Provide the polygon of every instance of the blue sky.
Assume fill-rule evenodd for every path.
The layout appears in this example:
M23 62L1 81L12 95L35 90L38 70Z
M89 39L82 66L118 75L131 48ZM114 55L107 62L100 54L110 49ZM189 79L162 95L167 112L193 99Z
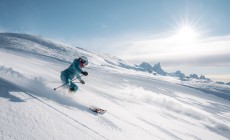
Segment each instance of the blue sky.
M0 24L2 28L8 31L29 32L50 37L60 36L64 38L75 38L73 37L83 38L113 36L117 36L130 33L135 34L156 34L170 30L175 23L186 18L192 22L196 22L208 30L210 35L227 35L230 31L228 28L230 21L229 15L230 11L230 0L150 0L74 0L1 0L0 7L0 16L1 20Z
M187 74L192 73L205 74L214 77L228 77L230 82L230 16L230 0L0 0L0 32L14 32L34 34L61 41L90 50L108 53L130 61L137 64L143 61L153 64L157 62L161 62L163 67L169 71L173 71L180 69Z

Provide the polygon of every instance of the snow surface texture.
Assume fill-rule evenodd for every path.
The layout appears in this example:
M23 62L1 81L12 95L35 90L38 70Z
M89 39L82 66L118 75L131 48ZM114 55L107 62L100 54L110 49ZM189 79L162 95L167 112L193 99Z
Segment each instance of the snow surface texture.
M108 55L101 54L97 54L78 48L74 48L64 44L52 41L35 36L20 34L6 33L8 34L0 34L0 140L8 140L15 139L19 140L62 139L82 139L80 140L89 139L128 139L132 140L179 139L188 139L221 140L230 139L230 100L228 99L230 91L229 86L212 83L204 83L197 81L189 81L183 82L174 78L165 76L154 75L139 71L137 67L129 63ZM90 58L90 63L89 67L84 69L90 73L87 77L82 77L86 83L85 85L78 84L80 90L75 94L65 96L66 89L59 89L55 92L53 88L61 85L59 77L61 71L68 67L74 58L81 55L85 55ZM88 106L97 106L108 111L103 115L97 115L89 110Z

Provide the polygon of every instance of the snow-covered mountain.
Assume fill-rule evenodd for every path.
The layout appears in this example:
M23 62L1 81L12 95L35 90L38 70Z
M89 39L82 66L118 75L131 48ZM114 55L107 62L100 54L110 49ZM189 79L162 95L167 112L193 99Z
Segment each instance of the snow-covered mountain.
M230 139L230 86L217 84L213 82L206 83L196 79L188 81L182 81L172 77L168 76L155 75L141 71L143 69L121 59L108 55L94 53L81 48L73 47L65 44L40 37L31 35L7 33L0 33L0 40L0 140L23 139L27 140L36 139L79 139L83 140L88 139L123 139L131 140L175 139L212 139L225 140ZM84 69L90 74L86 77L82 77L86 82L85 86L78 83L79 91L75 94L69 95L65 95L67 89L59 89L55 91L52 89L61 85L60 78L60 72L69 66L73 59L83 54L88 57L90 61L89 67ZM98 115L91 112L88 108L90 106L98 106L108 111L103 115ZM159 68L159 64L155 68Z
M139 65L142 69L143 67L143 70L150 72L150 73L153 72L153 67L148 63L144 62Z
M177 77L181 80L183 80L185 78L185 74L178 70L174 73L169 73L169 75L173 77Z
M156 72L158 74L165 76L167 75L167 71L166 73L161 67L161 65L162 64L158 63L153 66L152 66L149 64L145 62L142 63L138 66L140 67L147 71L153 73L151 72Z
M143 71L147 71L151 73L155 73L154 74L156 73L160 75L167 76L175 77L179 78L179 79L184 81L189 80L195 79L208 82L212 82L211 80L207 78L203 75L200 76L200 77L196 74L191 74L188 76L187 76L179 70L175 71L177 72L169 73L163 70L160 63L158 63L153 66L152 66L148 63L144 62L140 64L139 67L143 68Z
M43 38L39 36L25 34L9 33L0 33L0 47L3 49L8 49L26 52L33 53L37 55L41 55L56 59L65 62L72 62L72 60L82 55L88 56L90 63L89 67L103 68L107 67L108 68L114 68L121 67L131 69L141 69L128 62L122 60L113 56L110 56L106 54L96 54L78 47L72 47L63 43Z

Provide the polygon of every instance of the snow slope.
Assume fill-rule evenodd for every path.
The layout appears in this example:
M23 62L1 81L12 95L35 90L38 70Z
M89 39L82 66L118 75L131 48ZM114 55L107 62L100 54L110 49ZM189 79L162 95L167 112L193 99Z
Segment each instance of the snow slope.
M230 139L230 101L224 98L212 94L208 94L201 90L201 88L216 89L216 92L222 91L228 95L230 90L228 86L219 86L205 83L193 82L181 83L181 81L169 77L157 76L134 70L138 68L131 64L114 57L107 55L96 54L80 48L73 48L67 45L35 36L20 34L5 33L0 35L0 139L6 140L13 139L24 139L28 140L35 139L90 139L133 139L137 140L170 139L216 139L220 140ZM89 56L90 62L89 67L84 69L90 73L87 77L83 77L86 83L85 85L78 84L79 90L77 93L69 96L64 95L66 89L60 89L54 92L53 89L61 84L59 78L60 71L65 69L77 55L84 55ZM89 105L94 105L109 110L103 115L97 115L89 111Z
M29 52L35 54L43 55L49 57L66 62L73 62L71 61L77 57L75 56L80 56L83 54L88 57L91 63L90 63L89 67L98 67L96 68L113 67L111 68L122 66L127 68L140 69L133 65L133 64L123 61L120 59L103 54L98 55L85 50L81 48L73 47L70 46L59 42L55 42L38 36L24 34L8 33L0 33L0 47L4 49L8 49L26 52Z

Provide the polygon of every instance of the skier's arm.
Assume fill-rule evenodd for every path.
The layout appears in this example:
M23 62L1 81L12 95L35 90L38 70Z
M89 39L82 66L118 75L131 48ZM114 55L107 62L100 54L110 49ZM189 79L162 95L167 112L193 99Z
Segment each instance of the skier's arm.
M77 77L77 79L81 82L79 83L85 84L85 83L81 78L79 74L75 76Z
M74 62L74 70L78 72L78 73L82 73L83 72L80 68L80 65L77 59L75 59Z
M80 67L79 63L77 59L75 59L74 62L74 68L76 72L77 70L77 72L82 74L86 76L88 75L88 73L81 70ZM79 81L83 84L85 84L85 83L81 78L79 74L76 75L76 76Z

